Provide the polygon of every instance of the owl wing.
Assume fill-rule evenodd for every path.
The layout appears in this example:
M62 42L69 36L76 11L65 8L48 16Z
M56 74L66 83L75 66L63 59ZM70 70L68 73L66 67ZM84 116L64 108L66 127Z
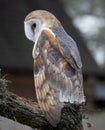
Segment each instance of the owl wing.
M45 115L45 117L52 126L56 127L56 126L60 120L61 110L63 106L63 103L59 101L59 93L58 88L57 90L53 84L55 82L50 81L49 77L48 79L50 73L51 73L50 67L48 62L47 64L47 58L49 59L47 54L46 51L48 52L49 51L44 48L48 48L47 49L49 48L47 47L49 43L47 37L45 37L41 36L41 40L37 41L43 43L43 46L41 50L41 54L35 59L34 60L34 81L36 92L36 94L38 101L39 104L41 109Z
M39 73L35 75L34 74L34 78L35 84L36 94L38 101L40 107L42 111L45 115L45 117L50 124L55 127L57 127L55 126L59 123L60 119L61 109L63 105L64 104L60 103L58 96L58 93L56 89L54 89L52 85L48 80L45 74L46 73L45 70L45 66L43 66L43 67L39 69Z
M45 56L44 60L46 65L47 71L47 78L53 85L55 89L59 89L59 99L61 102L65 102L70 101L68 102L73 103L75 102L80 103L84 102L83 85L82 72L81 67L82 69L82 65L79 52L77 47L76 44L71 37L66 34L64 30L56 33L54 31L55 36L50 33L49 31L45 30L42 33L42 38L45 38L46 40L47 46L47 48L45 43L43 47L43 43L41 44L42 46L41 48L45 47L44 48L45 52L43 50L43 56ZM57 35L61 33L63 35ZM41 40L43 41L45 39ZM59 30L58 28L57 30Z
M58 27L60 28L58 29L59 28L53 29L53 31L55 35L55 39L56 39L55 41L57 45L58 45L57 50L59 50L62 55L70 65L71 66L76 70L81 69L82 67L81 59L80 56L77 46L75 42L72 38L72 37L68 35L62 27Z
M46 119L54 126L59 122L60 118L61 108L62 110L63 104L64 102L68 102L72 103L76 102L80 103L84 100L82 84L82 80L81 67L80 63L77 63L77 60L76 53L71 51L71 48L68 47L69 52L71 52L71 53L68 54L63 46L63 41L59 42L60 40L53 36L49 31L45 30L44 30L41 35L38 42L40 43L40 59L39 57L35 63L34 61L34 63L36 67L35 68L37 75L34 79L35 79L35 84L38 101L40 106L42 110L45 114Z

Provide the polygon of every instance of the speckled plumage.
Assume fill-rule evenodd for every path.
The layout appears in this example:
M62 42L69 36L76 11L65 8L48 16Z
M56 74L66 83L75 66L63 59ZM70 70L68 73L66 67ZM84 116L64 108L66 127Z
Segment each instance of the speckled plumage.
M26 36L31 40L35 42L34 49L33 48L34 68L34 78L36 91L37 99L42 111L43 111L47 120L54 126L58 125L57 124L60 120L61 110L63 107L65 102L67 102L72 103L70 104L76 103L80 104L85 101L84 99L82 77L82 65L79 52L75 42L74 41L64 30L62 26L59 21L55 18L55 16L50 13L46 11L34 11L25 17L25 27L28 26L27 28L31 28L30 29L31 32L26 32L29 30L25 29ZM36 27L32 29L34 22L32 21L35 21ZM38 22L40 25L37 30ZM38 35L35 34L37 33Z

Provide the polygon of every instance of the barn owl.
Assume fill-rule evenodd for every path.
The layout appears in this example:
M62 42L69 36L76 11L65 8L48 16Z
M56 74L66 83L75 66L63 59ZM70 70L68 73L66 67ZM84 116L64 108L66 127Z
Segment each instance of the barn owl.
M25 34L28 39L34 42L34 46L33 49L32 54L34 61L34 80L36 92L37 99L40 107L43 112L45 115L45 117L49 122L52 126L56 127L56 126L59 122L60 121L61 111L65 103L68 102L71 104L75 103L80 104L85 101L84 97L83 88L82 73L81 68L82 70L82 65L79 52L75 42L65 31L61 24L54 15L47 11L41 10L36 10L38 11L33 11L30 13L25 17L24 26Z

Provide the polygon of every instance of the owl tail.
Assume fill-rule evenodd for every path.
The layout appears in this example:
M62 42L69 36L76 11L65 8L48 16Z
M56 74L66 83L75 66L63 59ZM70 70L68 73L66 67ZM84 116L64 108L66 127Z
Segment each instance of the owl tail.
M38 88L36 88L36 92L38 101L41 109L45 115L45 117L50 124L54 127L56 127L60 120L62 106L57 97L57 94L55 90L46 83L42 86L44 87Z

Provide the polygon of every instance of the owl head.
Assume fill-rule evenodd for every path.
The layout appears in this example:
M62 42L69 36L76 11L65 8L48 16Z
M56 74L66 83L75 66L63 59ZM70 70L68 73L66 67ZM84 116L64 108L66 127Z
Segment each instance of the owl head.
M60 23L54 15L47 11L41 10L36 10L38 11L33 11L27 15L24 22L24 26L25 34L28 39L34 41L32 42L36 42L41 33L43 29L49 29L50 32L52 28L58 26L59 26Z

